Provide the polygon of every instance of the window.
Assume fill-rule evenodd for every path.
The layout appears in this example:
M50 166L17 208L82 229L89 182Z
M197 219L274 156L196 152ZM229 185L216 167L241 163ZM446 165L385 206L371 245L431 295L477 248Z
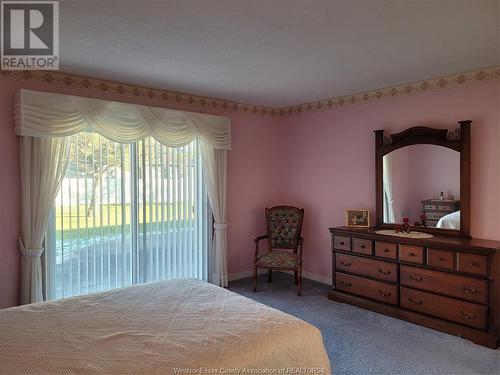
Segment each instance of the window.
M51 299L102 291L118 287L176 277L192 277L206 280L208 271L207 258L210 213L207 196L202 180L200 155L196 141L180 148L168 148L150 137L130 145L113 142L94 132L82 132L72 136L68 167L60 190L57 196L47 235L47 297Z

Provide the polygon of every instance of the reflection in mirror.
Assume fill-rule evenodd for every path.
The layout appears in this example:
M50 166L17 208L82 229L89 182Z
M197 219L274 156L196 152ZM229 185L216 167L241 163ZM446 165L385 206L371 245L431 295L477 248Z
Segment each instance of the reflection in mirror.
M445 147L434 145L419 144L400 148L391 152L383 157L383 183L384 223L401 223L404 217L410 218L410 224L415 224L446 229L460 230L460 152Z

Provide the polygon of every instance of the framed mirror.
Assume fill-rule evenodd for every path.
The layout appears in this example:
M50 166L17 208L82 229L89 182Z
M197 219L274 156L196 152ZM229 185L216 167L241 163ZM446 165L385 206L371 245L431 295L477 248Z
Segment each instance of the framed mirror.
M437 234L443 234L470 238L470 129L471 121L459 121L459 128L454 131L424 127L413 127L397 134L385 135L383 130L375 131L376 143L376 228L393 228L406 218L412 226L411 230Z

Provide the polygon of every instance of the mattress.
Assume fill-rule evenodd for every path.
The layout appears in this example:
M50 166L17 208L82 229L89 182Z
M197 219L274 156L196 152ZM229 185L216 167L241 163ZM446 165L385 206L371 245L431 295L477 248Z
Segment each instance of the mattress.
M281 373L330 374L330 367L320 331L313 326L299 319L219 287L195 279L174 279L167 281L138 285L97 294L76 297L0 310L0 374L30 373L37 374L223 374L277 374Z

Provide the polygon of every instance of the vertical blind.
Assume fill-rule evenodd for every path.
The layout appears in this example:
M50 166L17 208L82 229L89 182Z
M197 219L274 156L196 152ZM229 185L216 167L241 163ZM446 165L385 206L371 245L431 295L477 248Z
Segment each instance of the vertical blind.
M196 140L181 148L170 148L161 144L151 137L132 144L122 144L111 141L94 132L88 131L73 135L67 171L56 200L47 235L46 275L47 297L51 299L96 292L129 285L174 277L192 277L206 280L208 272L207 258L210 218L207 196L202 179L200 154Z

